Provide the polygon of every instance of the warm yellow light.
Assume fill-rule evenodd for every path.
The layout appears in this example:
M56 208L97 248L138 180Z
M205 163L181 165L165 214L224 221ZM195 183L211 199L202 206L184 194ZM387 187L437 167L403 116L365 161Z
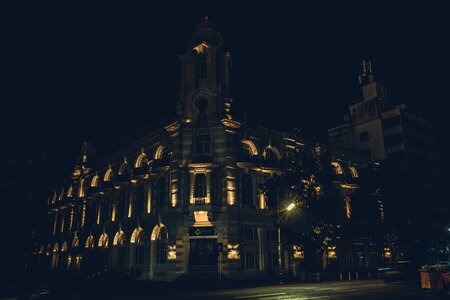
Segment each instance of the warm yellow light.
M258 150L256 146L252 141L248 140L242 140L242 143L248 147L249 154L253 156L258 155Z
M204 42L201 42L201 43L194 47L193 50L198 54L202 54L206 52L206 50L208 50L210 48L209 45Z
M131 236L130 241L131 244L138 243L140 244L143 233L143 229L140 227L136 228L135 228Z
M293 246L293 258L296 259L303 259L304 257L304 251L302 250L302 246L294 245Z
M159 145L155 151L154 154L154 158L155 160L162 159L163 157L164 150L164 146L160 145Z
M109 244L109 239L106 233L102 233L100 237L99 236L98 247L101 248L108 248Z
M227 255L228 259L240 259L239 246L239 244L229 244L227 245L228 251Z
M347 219L350 219L351 217L351 212L350 197L348 196L346 196L345 201L345 207L346 215Z
M259 205L260 209L265 209L266 207L266 198L264 192L261 191L259 197Z
M294 207L295 209L296 204L294 203L290 203L287 207L286 209L289 211L291 211Z
M169 260L176 260L176 245L168 245L168 249L167 258Z
M334 169L335 174L340 175L344 174L343 173L343 170L341 166L338 162L331 162L331 165Z
M336 250L336 246L329 246L328 248L327 246L328 258L331 259L336 259L337 257Z

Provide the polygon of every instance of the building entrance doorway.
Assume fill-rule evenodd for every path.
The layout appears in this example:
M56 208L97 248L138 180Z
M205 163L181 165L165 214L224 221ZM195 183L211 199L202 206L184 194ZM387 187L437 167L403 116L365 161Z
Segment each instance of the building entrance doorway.
M217 234L216 227L212 226L206 227L190 227L190 239L189 262L189 274L193 275L197 274L203 274L203 276L208 276L207 274L217 273L218 270L217 265L218 261L217 252Z
M217 254L216 250L217 240L216 238L199 238L195 239L190 239L190 264L195 266L202 265L217 265Z

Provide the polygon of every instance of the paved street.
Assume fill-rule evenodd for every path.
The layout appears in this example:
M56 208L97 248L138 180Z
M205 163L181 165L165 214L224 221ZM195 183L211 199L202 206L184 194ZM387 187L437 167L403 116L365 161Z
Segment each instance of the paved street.
M422 291L419 281L399 282L387 282L380 280L357 280L352 281L311 283L301 283L278 285L267 284L262 286L239 288L214 288L205 282L205 290L200 287L180 286L173 284L162 284L161 286L153 284L143 284L138 287L125 284L121 286L98 287L94 289L74 289L70 290L64 289L57 291L53 290L48 296L53 299L168 299L262 299L266 300L299 299L421 299L450 299L450 295L440 292Z
M420 282L412 282L404 283L398 282L392 283L388 283L378 280L371 280L369 281L352 281L324 283L319 283L276 285L265 286L263 287L225 290L215 291L189 293L181 295L177 294L165 297L165 299L175 299L179 297L186 299L261 299L267 300L274 299L374 299L446 299L447 297L442 293L425 293L420 287Z

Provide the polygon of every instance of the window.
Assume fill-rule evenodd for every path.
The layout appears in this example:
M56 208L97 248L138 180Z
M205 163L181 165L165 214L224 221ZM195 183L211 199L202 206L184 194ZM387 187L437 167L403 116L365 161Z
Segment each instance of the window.
M390 135L385 137L386 146L388 146L398 144L403 142L403 135L402 133L398 133L396 134Z
M195 151L196 155L209 155L211 152L211 140L210 135L200 135L195 137Z
M241 196L242 206L245 207L252 207L254 206L253 199L253 182L251 176L247 174L243 174L241 178Z
M244 228L241 228L241 232L240 232L242 241L243 240L258 240L258 228L254 227L248 227Z
M167 261L167 240L168 236L167 229L163 226L160 230L158 238L156 244L156 263L159 264L165 264Z
M364 142L369 140L369 135L367 131L363 131L365 132L360 132L359 134L359 138L360 142Z
M206 175L204 174L196 174L195 177L195 182L194 197L197 198L205 198L207 193L206 190Z
M254 156L258 155L258 150L256 146L252 141L248 140L243 140L241 144L241 149L243 153L244 157L249 156Z
M269 145L264 149L263 156L266 160L271 160L273 161L281 159L281 156L277 148L274 147Z
M397 116L391 117L384 120L383 121L383 128L387 129L390 128L397 126L401 124L400 116L398 114Z
M258 270L259 268L259 257L258 253L245 253L241 254L241 269L246 270Z
M162 177L160 178L159 178L156 184L155 194L156 196L156 200L159 206L160 207L164 207L166 202L167 195L166 180Z

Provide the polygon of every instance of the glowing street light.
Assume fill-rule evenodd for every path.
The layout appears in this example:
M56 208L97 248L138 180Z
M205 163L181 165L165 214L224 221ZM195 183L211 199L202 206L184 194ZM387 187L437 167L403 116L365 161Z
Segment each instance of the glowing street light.
M279 283L281 284L283 283L282 266L281 245L281 212L280 205L279 192L277 189L277 243L278 265L278 269ZM293 202L286 207L286 211L291 211L297 205Z
M295 203L291 203L287 206L286 210L287 208L287 211L291 211L294 207L295 209L296 204Z

